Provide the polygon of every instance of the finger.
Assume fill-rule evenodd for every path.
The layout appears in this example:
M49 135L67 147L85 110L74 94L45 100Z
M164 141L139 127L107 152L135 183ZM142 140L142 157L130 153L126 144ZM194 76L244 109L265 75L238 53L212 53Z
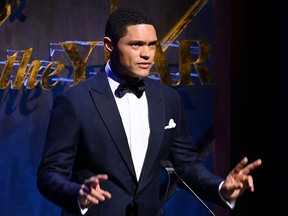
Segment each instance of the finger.
M79 195L82 197L86 198L87 194L90 194L91 192L91 188L86 186L84 183L82 186L81 184L81 187L79 191Z
M100 190L96 190L92 189L91 192L92 193L86 194L85 198L90 201L90 202L94 204L99 204L97 203L102 202L106 200L107 199L111 199L112 196L111 195L108 191Z
M108 179L108 175L106 174L99 174L95 176L92 177L98 179L100 181L107 180Z
M104 191L103 196L104 194L105 198L111 199L112 197L112 196L108 191Z
M238 173L244 168L248 161L248 158L246 157L244 157L234 168L232 171L234 173Z
M91 188L88 188L83 184L80 189L79 192L79 194L78 199L81 204L86 207L90 205L91 203L88 199L88 197L87 199L90 189Z
M106 199L111 199L111 194L107 191L101 189L100 182L105 181L108 179L108 175L104 174L99 174L97 175L92 177L85 181L85 184L89 190L86 189L87 194L87 199L94 203L98 203L99 201L103 201ZM88 196L89 193L90 196Z
M262 164L262 163L261 159L258 159L253 162L244 167L241 171L243 174L248 175L250 173Z
M87 192L84 188L79 191L80 201L80 203L84 206L86 206L92 204L97 204L102 201L105 201L107 199L111 199L111 197L112 197L110 193L106 191L98 192L100 191L94 192L96 191L92 189L91 193L87 193Z
M96 187L99 183L108 179L108 175L104 174L98 174L98 175L90 177L89 179L85 180L84 184L88 186L86 187Z
M108 191L101 190L97 190L96 192L96 190L92 190L91 195L95 198L101 201L104 201L106 199L111 199L112 196L111 195Z
M93 176L86 180L84 181L86 182L90 182L99 183L101 181L107 180L108 179L108 175L104 174L100 174Z
M249 175L247 178L247 180L248 186L251 192L254 192L254 185L252 176Z
M85 203L98 204L101 200L97 197L91 194L86 194L85 199Z

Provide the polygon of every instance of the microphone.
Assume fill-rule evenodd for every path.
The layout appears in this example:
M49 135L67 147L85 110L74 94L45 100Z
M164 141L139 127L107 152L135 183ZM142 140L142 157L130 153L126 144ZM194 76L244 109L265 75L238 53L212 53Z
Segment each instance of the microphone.
M161 160L160 163L161 167L162 167L167 171L168 175L168 184L167 189L168 191L170 180L170 174L175 174L177 177L189 190L201 203L213 216L215 216L214 212L207 206L204 202L189 186L178 174L175 170L172 164L169 160L164 160L166 161ZM164 200L164 205L166 201L166 197ZM166 194L167 196L167 191ZM163 208L164 210L164 207Z

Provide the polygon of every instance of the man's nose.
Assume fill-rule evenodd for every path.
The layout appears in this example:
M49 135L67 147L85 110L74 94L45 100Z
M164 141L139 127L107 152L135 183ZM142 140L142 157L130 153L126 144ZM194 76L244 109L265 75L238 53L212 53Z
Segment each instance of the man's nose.
M149 46L143 46L141 47L141 51L140 55L141 57L146 59L150 58L151 54L151 51Z

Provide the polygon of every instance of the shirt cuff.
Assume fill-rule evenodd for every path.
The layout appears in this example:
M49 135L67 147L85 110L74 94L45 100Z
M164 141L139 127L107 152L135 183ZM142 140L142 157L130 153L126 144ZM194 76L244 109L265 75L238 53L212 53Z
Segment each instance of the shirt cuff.
M228 201L224 198L220 192L220 190L224 182L223 180L219 185L218 189L218 193L223 202L231 209L234 209L236 203L236 199L229 201Z
M84 215L88 210L88 208L82 208L82 207L78 199L77 198L78 206L82 215Z

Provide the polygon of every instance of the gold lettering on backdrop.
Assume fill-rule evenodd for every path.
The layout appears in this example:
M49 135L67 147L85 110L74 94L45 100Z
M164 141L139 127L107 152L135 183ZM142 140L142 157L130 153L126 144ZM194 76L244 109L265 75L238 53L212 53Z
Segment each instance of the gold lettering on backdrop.
M32 48L27 50L23 50L16 52L7 59L3 70L1 74L0 81L0 89L6 89L11 83L11 89L20 89L24 84L27 88L31 89L35 87L39 82L38 76L41 76L41 82L43 89L50 89L54 87L58 82L58 80L51 84L50 77L54 76L58 74L63 70L64 66L63 62L50 62L45 68L42 74L43 75L39 75L41 64L41 60L34 60L30 65L27 71L26 70L30 58L32 53ZM19 65L19 67L16 75L12 74L12 70L15 65ZM20 61L17 60L17 56L19 55L19 52L23 53ZM15 77L14 82L13 81L12 77ZM57 67L52 68L55 64ZM51 69L53 69L52 71L51 73Z
M16 58L18 54L17 52L15 53L11 56L10 55L6 61L6 63L1 75L0 80L0 89L4 89L8 87L11 82L11 78L10 80L11 75L11 71L13 67L15 60L16 62Z
M204 54L207 54L207 46L205 46L200 43L200 51L203 57L199 56L198 62L191 62L190 60L190 46L188 47L183 46L183 42L179 49L179 61L179 70L180 76L179 81L176 85L188 84L191 85L193 84L191 78L189 69L191 69L191 63L193 64L200 78L202 84L211 84L211 80L210 76L208 72L208 67L196 65L201 62L208 59L204 58ZM162 44L170 44L174 42L181 33L189 24L192 20L197 14L205 5L209 0L197 0L186 12L170 31L169 31L161 41ZM169 71L166 63L165 63L166 67L164 66L165 58L164 53L169 47L169 45L162 46L162 51L158 48L155 59L155 64L159 72L160 76L162 82L168 85L172 85L172 78ZM209 49L209 55L210 53L210 47Z
M48 65L45 69L42 74L42 87L47 90L47 89L51 89L56 86L59 81L59 79L57 79L54 83L50 84L49 78L58 74L63 70L64 66L65 65L61 62L59 60L56 64L56 62L52 62L48 64ZM53 66L53 65L57 64L56 68L53 70L51 70ZM49 72L52 71L51 73Z
M181 85L185 84L192 85L190 73L192 64L199 77L202 84L210 84L212 83L207 66L201 66L200 64L204 62L209 58L210 52L210 46L207 41L195 40L181 40L179 43L179 81L175 85ZM19 52L15 52L12 56L8 57L3 71L0 78L0 89L6 89L12 81L10 77L14 77L11 73L14 64L19 63L19 68L15 80L11 88L14 89L19 89L25 82L25 86L30 89L35 87L40 82L37 78L39 75L41 64L41 60L34 60L31 64L26 72L27 65L32 53L32 48L20 51L23 53L20 63L16 60ZM72 85L75 85L86 78L86 63L97 44L103 43L100 41L90 41L86 43L89 45L89 51L84 59L77 47L77 42L62 42L60 43L72 64L74 69L74 80ZM161 82L170 86L174 85L163 50L163 46L157 44L155 59L155 63ZM50 78L57 75L63 70L64 66L63 62L57 61L59 62L50 62L48 66L46 66L41 76L41 82L43 89L51 89L60 81L57 78L53 83ZM197 52L195 52L196 60L192 60L191 53L191 48L194 43L196 46Z
M209 0L196 0L194 4L190 7L182 17L175 25L166 35L161 41L161 43L166 43L168 44L173 43L180 34L188 25L197 14L205 5L208 1ZM165 50L170 46L162 46L163 52L167 51Z
M193 65L199 77L202 84L210 84L212 83L211 78L208 72L208 67L199 65L200 64L204 62L209 58L210 54L210 46L206 41L198 40L181 40L180 42L179 53L179 73L180 73L178 85L181 85L186 84L191 85L193 84L191 78L190 74L191 72L191 64ZM197 45L193 47L197 47L199 48L199 52L195 52L196 59L194 61L193 58L193 52L191 52L191 48L193 44Z
M13 81L9 78L13 77L13 75L11 75L11 73L14 63L18 62L17 63L19 64L19 68L15 78L15 80L11 87L13 89L20 89L23 84L25 78L27 77L28 73L27 71L26 73L26 68L28 64L32 52L32 48L23 51L23 54L21 60L19 61L16 60L18 55L18 52L15 52L12 56L8 57L3 71L1 75L0 82L0 89L9 87L7 86Z
M6 19L10 16L13 10L20 5L20 0L13 0L8 3L9 2L7 2L1 6L3 6L3 8L0 7L0 26L4 23Z
M41 63L40 60L33 60L27 72L27 74L31 74L30 75L27 81L26 86L29 89L31 89L35 88L39 81L37 78L38 74L40 70Z
M117 9L117 0L110 0L110 14Z
M98 44L102 42L100 41L87 41L87 42L89 45L89 50L87 55L85 59L83 59L78 49L77 44L76 42L62 42L60 43L68 56L74 68L74 81L72 85L72 86L78 84L78 83L86 78L86 63L93 50L96 46Z
M31 48L27 50L22 51L24 52L23 53L22 57L20 61L18 72L16 76L15 80L12 86L12 89L20 89L22 87L24 80L27 77L28 73L26 70L30 58L32 53L32 48Z
M160 44L158 43L156 47L156 52L154 61L158 72L160 77L161 82L171 86L173 85L172 77L171 77L164 53Z

